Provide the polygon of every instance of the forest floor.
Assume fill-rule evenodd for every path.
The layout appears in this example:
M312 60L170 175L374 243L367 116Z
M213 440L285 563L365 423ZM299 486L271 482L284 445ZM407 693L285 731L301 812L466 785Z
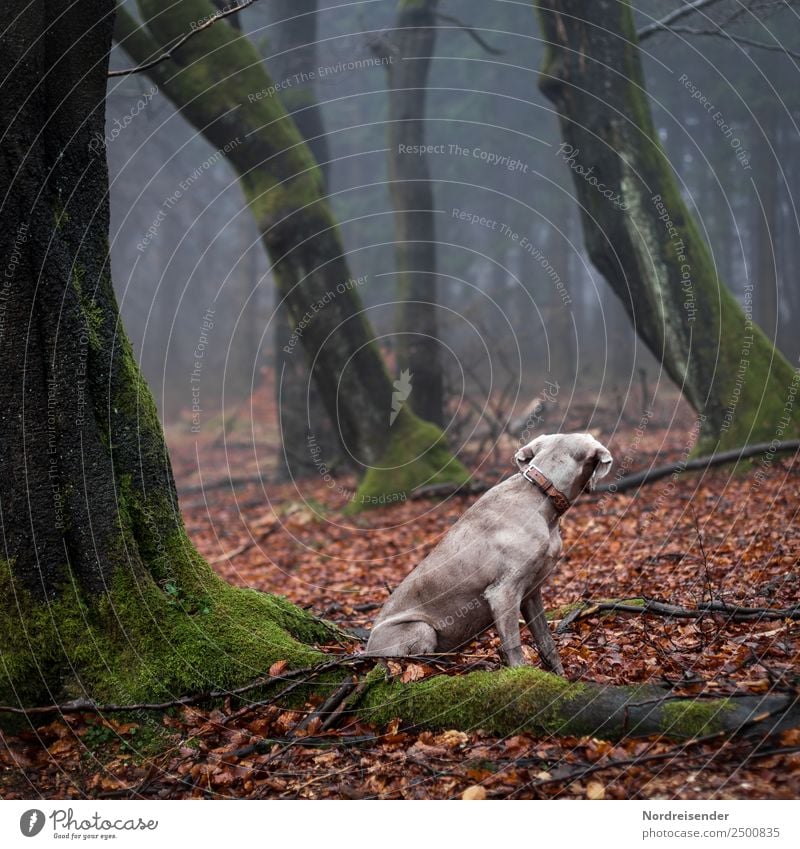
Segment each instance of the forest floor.
M797 798L800 794L800 731L788 731L764 741L715 740L684 745L656 738L607 742L597 739L490 735L479 729L434 732L395 723L384 729L350 721L331 731L320 731L318 719L299 732L304 713L266 706L229 722L232 707L176 709L150 718L71 715L5 739L0 751L4 797L110 798L242 797L259 798L551 798ZM768 465L759 457L735 473L728 467L665 479L633 493L585 496L563 518L564 555L543 593L550 611L583 600L648 597L691 608L710 600L754 607L783 608L797 604L800 593L797 510L800 503L800 465L790 457L777 457ZM331 489L323 478L265 486L253 481L208 488L213 476L204 472L205 490L197 491L199 456L208 470L253 468L253 446L171 444L187 527L198 548L230 583L282 594L357 635L347 650L356 651L385 598L478 496L456 496L443 503L418 499L349 517L342 512L352 481L344 477ZM607 614L576 621L556 639L568 679L613 684L669 682L680 693L721 695L733 692L797 691L800 654L800 622L787 619L740 622L712 614L696 619ZM615 432L608 442L619 463L633 451L631 470L681 458L690 420L667 427L654 423L639 437L634 423ZM448 674L500 666L497 637L491 630L452 660ZM425 662L389 663L392 672L408 682L436 671ZM509 473L508 467L483 467L478 476L492 483ZM538 663L535 649L525 648L532 663Z

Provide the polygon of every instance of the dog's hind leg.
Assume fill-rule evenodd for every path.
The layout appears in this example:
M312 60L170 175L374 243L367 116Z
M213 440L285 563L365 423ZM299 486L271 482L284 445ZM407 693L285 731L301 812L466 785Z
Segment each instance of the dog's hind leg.
M431 625L423 621L416 620L395 623L379 624L371 633L366 649L366 654L370 655L391 657L396 656L420 655L436 653L437 647L437 633Z

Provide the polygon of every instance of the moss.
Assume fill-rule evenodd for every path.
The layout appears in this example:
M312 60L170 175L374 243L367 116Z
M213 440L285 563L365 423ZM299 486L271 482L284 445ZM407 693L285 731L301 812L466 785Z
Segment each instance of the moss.
M79 299L80 307L84 317L90 348L94 351L99 351L102 346L101 332L104 319L104 312L93 296L85 292L84 282L86 273L83 267L77 265L73 267L72 280L72 285Z
M575 724L573 703L580 700L586 689L585 685L574 683L536 668L524 666L488 672L482 671L460 676L437 676L410 684L396 682L376 683L367 693L361 711L371 721L384 724L397 717L416 724L434 728L483 729L498 734L513 734L525 730L543 734L574 732Z
M397 418L389 434L389 440L385 451L376 465L368 469L348 509L352 513L365 509L406 500L412 490L420 486L444 483L462 484L467 482L470 476L468 470L451 454L441 430L434 425L417 418L406 407Z
M337 630L281 598L251 590L234 588L217 577L186 540L186 550L192 552L191 559L179 572L178 585L185 596L203 596L202 609L175 603L174 598L147 575L139 575L133 570L119 569L107 594L88 600L71 578L53 601L37 601L14 580L8 562L1 563L0 592L16 602L0 607L0 699L5 703L33 704L66 697L91 696L99 701L116 702L172 698L187 693L238 685L262 674L277 660L287 660L290 668L309 666L326 658L309 643L335 640Z
M662 725L664 733L674 738L691 738L698 737L719 732L725 729L723 714L736 710L729 700L722 699L709 701L691 700L684 700L668 702L664 705L662 717Z

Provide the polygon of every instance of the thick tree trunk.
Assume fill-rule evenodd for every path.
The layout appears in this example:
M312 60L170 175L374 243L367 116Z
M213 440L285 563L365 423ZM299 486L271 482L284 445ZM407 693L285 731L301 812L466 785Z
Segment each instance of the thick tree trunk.
M109 271L108 240L109 212L105 151L93 142L105 133L106 76L114 3L78 0L65 13L44 0L18 1L8 15L11 24L3 39L6 67L13 69L2 85L3 137L0 178L6 190L0 210L0 251L6 262L0 308L0 509L2 540L0 568L0 697L4 702L48 700L59 693L128 699L146 693L168 694L250 676L273 660L279 647L306 663L314 652L290 636L290 631L304 640L329 638L332 630L281 599L227 586L195 552L183 530L169 460L155 406L121 326Z
M182 113L235 168L273 264L272 271L296 329L286 351L297 357L303 347L324 403L354 464L366 471L352 502L353 509L400 499L417 485L435 481L465 481L469 474L447 449L442 432L432 424L419 420L407 407L390 429L393 389L363 311L357 289L362 283L351 279L340 236L324 193L318 167L277 96L277 90L252 44L221 20L184 43L172 60L157 64L147 72ZM187 31L193 21L204 20L215 12L208 0L182 0L166 8L154 0L138 0L146 28L119 9L117 39L127 53L140 63L152 58Z
M424 419L442 424L444 395L437 313L436 251L433 194L427 156L412 152L425 145L426 90L431 58L435 48L435 11L439 0L399 0L395 26L382 50L391 51L390 61L387 65L389 86L388 165L391 195L395 213L395 256L398 300L396 349L399 369L410 371L413 388L408 400L413 410Z
M701 446L704 451L797 434L800 406L793 402L797 376L718 278L710 253L679 193L675 176L655 133L644 84L638 45L629 3L612 0L540 0L535 4L548 47L539 87L559 110L563 142L558 157L571 168L581 209L584 235L589 255L628 310L639 334L702 418Z
M268 51L267 64L274 81L289 83L278 95L318 164L323 184L327 184L329 151L320 108L314 92L314 77L316 66L317 16L317 0L271 0L267 10L272 23L268 30ZM303 358L287 354L293 331L289 311L283 302L276 309L274 342L276 375L276 397L285 470L291 478L296 478L315 472L314 458L308 449L309 423L314 422L314 437L327 466L341 453L337 435Z

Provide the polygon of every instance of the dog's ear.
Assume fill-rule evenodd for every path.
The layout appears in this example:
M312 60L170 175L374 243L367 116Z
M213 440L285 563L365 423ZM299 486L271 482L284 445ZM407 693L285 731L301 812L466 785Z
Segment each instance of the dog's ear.
M518 450L514 455L513 459L521 471L525 466L532 461L541 446L544 437L543 435L536 438Z
M610 470L613 460L611 453L603 446L598 444L594 454L594 458L595 466L589 482L590 490L594 490L595 485L598 480L606 476Z

